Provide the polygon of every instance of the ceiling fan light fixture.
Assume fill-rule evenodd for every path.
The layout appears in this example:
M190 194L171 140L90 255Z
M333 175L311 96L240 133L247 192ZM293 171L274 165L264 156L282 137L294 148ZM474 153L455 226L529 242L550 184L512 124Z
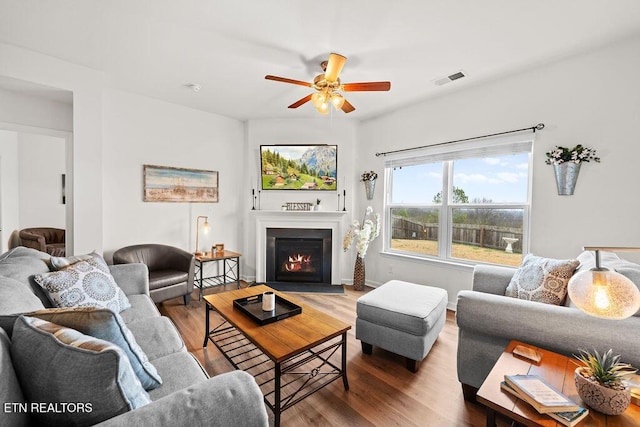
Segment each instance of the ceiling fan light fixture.
M336 110L340 110L344 104L345 100L343 96L339 94L335 93L330 96L330 101L335 108Z
M318 109L324 103L326 103L326 95L322 92L317 92L312 95L311 100L314 106Z
M322 114L324 115L328 114L329 110L329 106L327 102L323 102L319 107L316 107L317 111Z
M321 63L324 74L320 74L315 77L312 83L281 77L266 74L265 79L286 83L304 86L313 88L316 92L308 95L302 98L287 107L294 109L299 107L310 101L311 103L318 112L324 115L328 114L330 108L328 104L332 104L336 110L341 110L345 113L350 113L355 111L355 107L338 92L369 91L390 91L390 82L386 81L374 82L342 83L339 77L347 58L341 55L335 53L331 53L328 60Z

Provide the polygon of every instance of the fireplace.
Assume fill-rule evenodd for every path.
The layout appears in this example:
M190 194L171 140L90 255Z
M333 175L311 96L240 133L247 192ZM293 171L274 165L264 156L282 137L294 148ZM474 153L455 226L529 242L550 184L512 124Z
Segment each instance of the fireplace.
M255 244L252 248L247 250L247 258L255 256L255 281L260 282L267 282L267 230L271 229L318 230L323 230L332 236L330 256L323 256L323 263L330 259L330 268L331 274L330 279L325 282L337 285L342 283L340 274L341 270L342 239L338 236L342 236L342 224L348 212L344 211L287 211L251 210L250 214L255 218ZM324 275L329 268L323 268Z
M266 228L266 281L285 282L320 283L331 283L332 255L332 229L278 228Z

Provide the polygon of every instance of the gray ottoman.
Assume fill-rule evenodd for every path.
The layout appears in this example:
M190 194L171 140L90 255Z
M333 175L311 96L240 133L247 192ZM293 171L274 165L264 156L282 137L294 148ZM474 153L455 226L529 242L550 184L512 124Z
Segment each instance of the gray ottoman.
M444 326L446 318L446 308L448 297L446 290L397 280L392 280L359 298L357 302L356 337L361 341L363 354L371 354L373 345L405 357L407 369L413 372L417 372L421 362L428 353Z

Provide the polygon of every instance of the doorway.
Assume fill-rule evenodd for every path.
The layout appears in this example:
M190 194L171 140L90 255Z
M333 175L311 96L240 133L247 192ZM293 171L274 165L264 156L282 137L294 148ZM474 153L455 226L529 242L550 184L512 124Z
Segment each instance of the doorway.
M73 225L72 210L71 168L67 153L71 153L72 135L67 132L4 123L0 123L0 254L9 250L9 240L14 230L33 227L50 227L66 229L66 253L72 253L72 229Z
M73 92L28 81L0 75L0 253L8 250L10 234L14 231L23 228L53 225L57 228L65 228L66 254L73 253ZM66 194L64 204L61 195L63 189ZM64 189L61 181L64 174L65 178Z

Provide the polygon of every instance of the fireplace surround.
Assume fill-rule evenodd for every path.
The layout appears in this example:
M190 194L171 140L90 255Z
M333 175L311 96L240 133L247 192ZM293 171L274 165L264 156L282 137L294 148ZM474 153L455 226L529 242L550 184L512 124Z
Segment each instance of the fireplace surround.
M257 210L251 212L255 219L256 233L255 232L256 282L267 282L266 270L267 228L330 230L332 238L330 259L331 263L330 281L324 283L341 284L340 275L340 261L342 234L342 225L343 219L347 213L346 211L265 211Z

